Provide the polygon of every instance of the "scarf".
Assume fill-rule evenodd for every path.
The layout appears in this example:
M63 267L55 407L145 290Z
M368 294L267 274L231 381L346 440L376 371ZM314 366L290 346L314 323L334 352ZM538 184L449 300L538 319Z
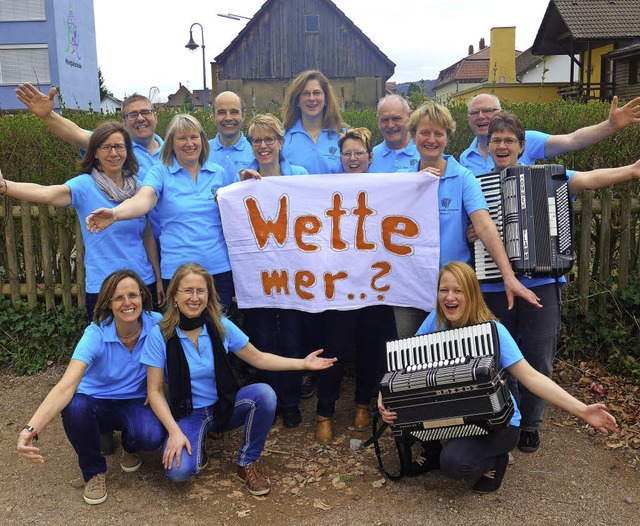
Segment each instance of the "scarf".
M205 325L212 344L214 363L214 370L218 400L214 405L214 418L217 430L224 430L231 417L237 392L239 389L228 356L216 327L206 310L196 318L189 318L180 312L179 328L185 332ZM167 370L169 389L169 404L173 417L177 422L180 418L190 415L193 409L190 372L188 363L178 335L174 334L167 342L166 346L167 356Z
M132 176L123 176L123 188L118 187L111 179L102 172L95 168L92 169L91 176L99 188L107 197L111 201L119 203L135 195L138 191L140 185L136 177Z

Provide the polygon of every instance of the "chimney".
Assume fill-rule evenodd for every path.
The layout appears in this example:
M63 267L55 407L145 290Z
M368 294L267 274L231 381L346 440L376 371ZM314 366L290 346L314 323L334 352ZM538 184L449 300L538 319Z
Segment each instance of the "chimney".
M495 27L491 29L490 52L490 60L489 83L513 83L516 81L515 58L515 37L516 27Z
M485 39L483 38L481 38L479 42L479 50L481 50L485 49L486 45L485 44Z
M474 54L474 50L473 45L469 45L468 51L468 55L472 55Z

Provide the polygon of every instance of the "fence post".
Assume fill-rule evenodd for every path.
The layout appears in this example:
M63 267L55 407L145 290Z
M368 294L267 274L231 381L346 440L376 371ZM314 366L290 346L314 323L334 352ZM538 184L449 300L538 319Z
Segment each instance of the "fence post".
M40 237L42 252L42 262L44 282L45 307L48 310L55 306L54 275L53 264L53 255L51 243L53 230L48 205L38 205L39 210L40 230Z
M31 205L25 201L21 201L21 208L22 229L23 243L23 251L25 275L27 292L27 301L30 309L34 308L37 302L37 285L35 271L35 256L33 246L33 237L31 211Z
M60 268L61 286L62 302L66 312L70 312L72 307L71 284L70 249L70 233L66 226L70 217L71 217L66 209L58 209L58 217L57 226L59 241Z
M612 204L612 197L611 192L605 190L602 194L601 201L601 217L598 249L600 256L600 263L598 276L600 283L606 282L610 276L611 268L611 255L610 251L611 241L611 226ZM607 307L608 296L603 294L599 296L598 302L599 310L604 311Z
M584 315L588 314L589 306L589 291L590 275L589 270L590 262L591 230L592 208L592 194L591 190L586 190L582 192L582 207L580 223L581 229L579 255L578 277L579 283L579 301L581 310Z
M621 228L619 258L619 270L618 285L619 289L625 288L628 282L631 252L631 195L628 193L621 198Z
M15 225L13 215L13 208L9 200L6 196L4 200L5 238L5 242L7 251L7 272L9 280L12 301L16 301L20 300L20 288L19 269L16 242L15 233Z
M78 308L85 307L85 279L86 275L84 263L85 248L84 247L82 233L82 229L80 225L79 218L76 218L75 224L76 224L75 234L76 248L76 271L77 293Z

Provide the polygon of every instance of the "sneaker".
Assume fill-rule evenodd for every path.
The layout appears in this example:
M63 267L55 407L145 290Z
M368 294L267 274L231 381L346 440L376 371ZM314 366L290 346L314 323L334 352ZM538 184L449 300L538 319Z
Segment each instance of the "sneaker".
M483 494L488 494L497 491L501 486L508 465L509 459L508 454L498 455L495 467L491 470L484 473L474 486L474 490L478 493Z
M100 433L100 450L101 454L105 456L112 455L115 451L115 444L114 435L113 431L108 431Z
M312 376L308 375L303 375L301 381L301 398L306 399L312 397L314 393L314 380Z
M97 474L86 483L83 498L86 503L92 505L97 505L102 503L107 499L106 478L106 473L102 472Z
M297 405L291 406L284 406L282 412L282 420L284 427L289 428L294 428L298 427L301 423L302 419L300 411Z
M252 495L259 496L269 493L270 489L269 483L267 479L260 471L257 465L257 461L245 467L241 466L238 466L237 471L237 475L246 485L249 491Z
M540 440L538 431L521 431L519 440L518 445L518 449L524 452L530 453L534 452L538 450L540 446Z
M130 452L123 451L120 461L120 465L123 471L130 473L138 470L142 466L142 461L139 455L135 452L128 453Z

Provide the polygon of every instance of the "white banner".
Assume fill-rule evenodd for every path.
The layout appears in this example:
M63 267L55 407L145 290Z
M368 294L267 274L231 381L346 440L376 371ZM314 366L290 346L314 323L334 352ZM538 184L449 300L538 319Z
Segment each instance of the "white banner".
M422 172L396 174L354 174L279 176L241 182L219 189L217 197L232 268L237 301L240 308L267 307L289 308L318 313L330 309L348 310L376 304L417 307L429 311L434 309L439 263L438 177Z

